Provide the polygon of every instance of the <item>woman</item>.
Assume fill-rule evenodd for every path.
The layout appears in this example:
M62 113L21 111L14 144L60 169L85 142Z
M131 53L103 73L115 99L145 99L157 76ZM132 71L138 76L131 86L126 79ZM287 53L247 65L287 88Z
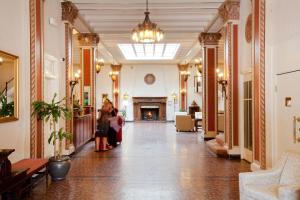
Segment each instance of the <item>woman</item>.
M116 147L117 145L117 135L116 135L117 133L115 129L111 126L111 123L108 131L108 142L111 146ZM118 110L115 108L113 108L111 112L112 119L111 117L110 121L115 120L117 120L117 116Z
M97 129L95 137L95 140L96 152L101 151L99 150L105 151L109 150L107 143L109 142L107 140L109 128L109 118L111 118L111 103L110 105L109 101L105 101L103 104L102 108L99 113L99 117L97 121ZM99 147L101 146L102 148Z

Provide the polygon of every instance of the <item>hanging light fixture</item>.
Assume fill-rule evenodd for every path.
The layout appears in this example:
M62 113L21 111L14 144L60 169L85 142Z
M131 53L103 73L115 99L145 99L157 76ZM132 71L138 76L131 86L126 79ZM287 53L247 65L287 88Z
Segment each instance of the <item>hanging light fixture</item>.
M152 43L161 41L164 37L164 33L161 29L157 27L157 24L151 22L150 17L149 18L150 13L148 7L148 0L146 0L146 9L144 22L142 24L138 24L138 25L132 32L132 40L136 41L134 42L147 43Z

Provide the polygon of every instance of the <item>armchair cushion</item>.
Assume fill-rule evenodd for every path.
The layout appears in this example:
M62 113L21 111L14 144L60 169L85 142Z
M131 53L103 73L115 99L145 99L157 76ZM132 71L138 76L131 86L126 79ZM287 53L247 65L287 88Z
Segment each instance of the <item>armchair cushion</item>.
M270 170L265 170L261 171L244 173L240 173L239 177L240 191L240 199L243 200L300 200L300 154L290 153L290 152L285 154L275 166Z
M284 169L281 176L280 183L282 185L296 184L300 184L300 156L297 154L293 153L289 153L289 154L286 161Z
M261 200L278 200L278 185L266 185L256 184L254 185L249 185L249 186L245 188L244 195L248 198L246 199Z
M287 186L283 186L279 188L279 199L282 200L299 200L300 198L300 185L291 185Z
M179 131L194 131L195 126L195 122L194 121L191 117L190 115L177 115L176 118L176 130Z

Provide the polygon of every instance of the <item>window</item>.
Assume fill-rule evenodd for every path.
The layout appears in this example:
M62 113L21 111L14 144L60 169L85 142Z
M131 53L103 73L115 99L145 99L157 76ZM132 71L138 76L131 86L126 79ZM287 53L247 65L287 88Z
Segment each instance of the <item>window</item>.
M117 44L120 49L126 60L170 60L174 59L178 50L180 46L180 44L176 43L172 43L164 44L158 43L160 44Z

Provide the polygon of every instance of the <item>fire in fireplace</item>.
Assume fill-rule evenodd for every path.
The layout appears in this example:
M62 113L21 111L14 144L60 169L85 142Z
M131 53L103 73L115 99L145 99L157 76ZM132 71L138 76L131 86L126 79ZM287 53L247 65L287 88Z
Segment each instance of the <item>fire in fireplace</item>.
M142 106L141 109L141 120L150 121L154 121L159 120L159 106Z

